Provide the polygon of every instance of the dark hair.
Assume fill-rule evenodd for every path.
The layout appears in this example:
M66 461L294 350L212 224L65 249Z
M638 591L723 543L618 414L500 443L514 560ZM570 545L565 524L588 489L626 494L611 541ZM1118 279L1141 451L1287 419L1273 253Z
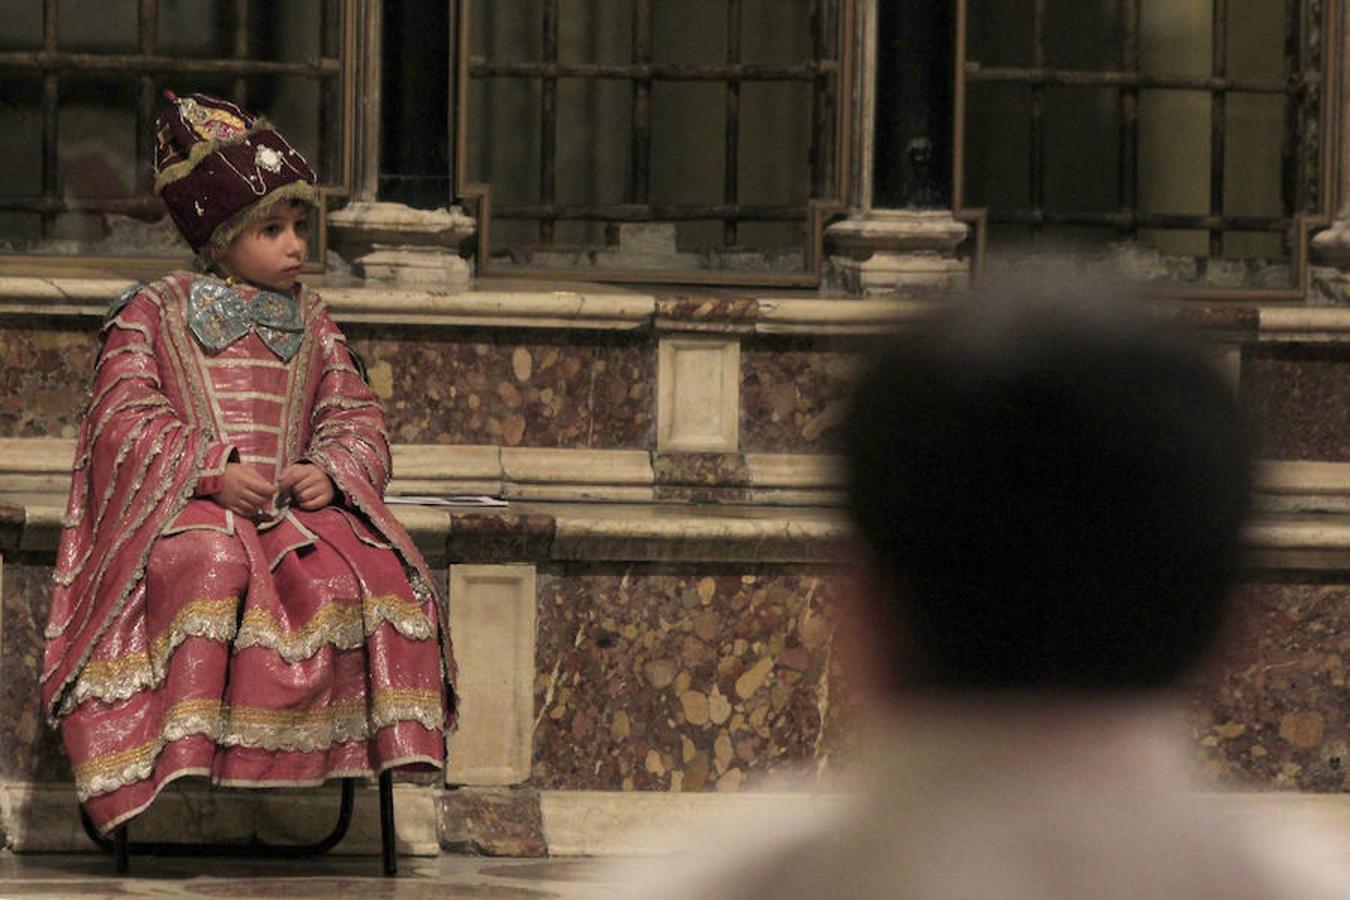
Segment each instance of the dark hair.
M973 299L896 337L860 383L843 428L853 517L877 566L890 580L895 605L882 616L906 629L920 682L935 687L1008 688L1134 688L1166 685L1197 662L1217 634L1240 560L1240 529L1248 509L1250 477L1247 429L1231 386L1211 358L1120 306L1073 307L1049 302L979 302Z

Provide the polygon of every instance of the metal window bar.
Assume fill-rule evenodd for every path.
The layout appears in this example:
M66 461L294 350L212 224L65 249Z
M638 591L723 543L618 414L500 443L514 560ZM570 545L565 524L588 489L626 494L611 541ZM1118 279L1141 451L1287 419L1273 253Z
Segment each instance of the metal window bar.
M59 162L57 148L59 133L58 109L59 103L59 85L57 73L52 70L45 70L43 75L42 120L43 125L41 214L41 236L45 239L51 237L55 222L55 204L60 203L59 186ZM59 0L44 0L43 13L44 53L55 55L59 49Z
M342 130L343 124L342 101L345 80L351 74L344 72L341 77L325 77L320 79L319 133L321 137L321 150L320 170L328 181L350 182L350 174L342 170L343 159L351 160L342 145ZM323 0L321 11L321 28L320 51L321 59L341 60L343 19L340 0Z
M249 4L248 0L234 0L231 4L232 31L231 40L231 56L235 59L247 59L250 55ZM232 84L232 101L243 109L248 107L248 83L244 74L236 74Z
M832 89L833 79L842 51L840 44L840 5L824 0L813 0L810 28L813 40L815 60L806 67L813 69L813 124L808 161L811 196L824 196L830 193L829 180L837 165L837 112L836 95Z
M1230 78L1227 71L1228 0L1211 0L1212 39L1211 70L1208 76L1150 75L1139 70L1139 0L1122 0L1121 71L1090 71L1049 68L1046 64L1044 37L1046 0L1033 0L1033 65L1029 67L994 67L967 59L962 73L967 84L984 83L1025 84L1031 89L1029 172L1029 208L990 210L989 222L1026 225L1034 237L1044 225L1114 226L1123 235L1132 235L1139 228L1196 229L1208 231L1210 256L1221 256L1225 230L1289 234L1300 208L1301 176L1306 175L1309 209L1317 204L1319 183L1315 148L1306 154L1310 172L1302 172L1300 137L1305 131L1303 120L1317 116L1318 96L1323 86L1320 59L1301 64L1302 28L1300 0L1286 0L1285 52L1288 75L1281 82ZM1044 91L1048 86L1115 87L1121 91L1121 110L1118 209L1115 213L1079 211L1051 211L1044 209ZM1138 209L1138 97L1141 89L1208 91L1211 95L1210 176L1209 214L1205 215L1141 213ZM1284 95L1289 105L1288 125L1282 157L1285 215L1274 217L1224 215L1227 97L1233 94Z
M70 53L61 51L59 41L60 0L43 0L43 45L40 51L0 51L0 70L42 71L41 118L42 122L41 191L37 198L0 198L0 211L40 213L42 239L52 237L56 216L63 212L112 213L145 217L163 209L159 200L149 195L68 202L60 193L59 138L60 75L70 72L104 72L137 77L137 163L139 172L148 171L153 153L152 123L162 99L157 89L159 75L214 74L235 75L234 93L246 97L248 75L295 75L320 80L333 98L340 92L341 0L324 0L321 27L325 36L320 59L306 62L282 62L248 59L248 0L235 0L233 7L233 49L236 59L202 59L160 56L157 52L159 0L138 0L137 54ZM338 112L327 117L328 126L322 129L325 155L335 153L343 117Z
M542 124L540 166L540 196L545 206L552 207L556 202L558 77L545 74L542 78L541 93L541 116ZM559 0L546 0L543 7L542 24L542 38L543 58L545 63L557 63L559 58ZM543 217L538 224L540 241L544 244L552 244L554 239L554 220L550 217Z
M1224 198L1226 135L1226 91L1216 90L1211 93L1210 179L1210 215L1221 223L1223 218ZM1212 30L1211 35L1212 51L1211 74L1218 79L1226 75L1227 63L1228 0L1212 0ZM1223 231L1221 227L1209 229L1209 254L1211 258L1219 258L1223 252Z
M187 57L145 56L137 54L90 54L43 50L39 51L0 51L0 69L20 69L25 70L101 72L116 74L196 74L291 75L313 78L335 77L340 70L340 59L326 58L308 62L287 62L262 60L198 59Z
M726 84L724 168L724 204L730 207L737 206L739 191L739 154L741 82L730 78ZM727 34L726 63L730 66L738 65L741 59L742 25L740 0L727 0ZM723 244L730 247L738 243L738 221L734 218L723 220Z
M837 74L840 70L839 59L821 59L794 65L748 63L699 65L655 62L651 60L650 12L646 16L637 18L634 23L635 41L634 62L630 64L529 61L492 61L476 58L470 64L469 73L473 78L496 77L538 77L625 80L640 82L663 81L814 81L819 77ZM642 5L652 0L636 0Z
M632 30L632 57L634 65L627 68L631 74L622 76L634 78L632 123L632 161L629 197L633 203L646 204L650 196L651 116L652 78L657 77L652 70L652 11L651 0L635 0Z
M1119 214L1131 217L1117 229L1118 236L1131 239L1137 233L1137 223L1133 213L1138 208L1139 90L1138 86L1120 86L1119 91L1120 123L1119 139L1120 143L1118 170L1118 204ZM1121 69L1127 72L1139 73L1141 65L1140 44L1141 13L1139 0L1121 0Z
M1300 208L1298 192L1299 170L1299 157L1298 136L1300 132L1300 104L1296 96L1289 96L1285 103L1285 129L1281 149L1281 194L1283 208L1293 210ZM1285 0L1285 33L1284 54L1286 78L1292 83L1298 78L1301 45L1300 12L1301 0Z
M152 73L142 73L137 76L138 88L137 96L136 121L137 174L148 173L152 167L154 140L152 133L155 106L158 101L156 79ZM143 56L153 56L157 49L158 20L159 6L158 0L140 0L138 7L138 51Z
M491 206L493 218L538 222L540 243L552 243L555 221L636 222L663 221L722 221L724 245L733 246L738 242L740 221L802 221L811 215L810 205L747 205L740 203L739 160L741 89L745 82L805 82L813 85L813 130L808 178L812 196L829 196L836 159L837 90L842 71L839 29L842 13L840 0L811 0L810 29L816 58L797 65L746 63L741 60L743 37L741 0L728 0L726 61L707 65L660 63L652 59L652 0L633 0L630 64L560 62L557 38L558 0L546 0L542 13L544 58L534 61L503 61L472 57L464 70L470 79L525 78L541 80L540 202ZM556 199L557 147L556 83L559 78L630 81L632 85L632 131L627 202L620 204L559 204ZM650 201L652 105L652 87L655 82L720 82L725 85L723 198L721 204L655 204Z
M1030 203L1032 210L1039 212L1044 209L1045 135L1044 113L1046 85L1034 82L1031 87L1029 158L1029 169ZM1033 62L1036 69L1045 68L1045 46L1046 0L1033 0ZM1034 242L1041 232L1040 221L1031 223L1031 234Z

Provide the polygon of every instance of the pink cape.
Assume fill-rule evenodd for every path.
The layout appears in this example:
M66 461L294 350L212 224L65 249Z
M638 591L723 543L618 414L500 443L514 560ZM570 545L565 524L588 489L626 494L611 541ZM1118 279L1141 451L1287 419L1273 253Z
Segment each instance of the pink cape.
M195 339L186 318L194 275L182 272L150 284L112 310L77 447L72 485L58 553L40 690L48 719L61 723L82 800L105 830L139 812L168 781L185 774L211 775L226 784L298 784L403 765L441 765L444 731L454 723L454 669L446 615L423 557L381 499L391 468L383 416L317 293L297 290L305 330L298 351L281 361L251 332L214 356ZM240 456L237 433L248 430L230 404L245 410L274 410L276 422L265 425L277 471L292 462L309 461L325 469L339 494L337 505L313 512L290 510L258 525L232 516L210 500L227 462Z

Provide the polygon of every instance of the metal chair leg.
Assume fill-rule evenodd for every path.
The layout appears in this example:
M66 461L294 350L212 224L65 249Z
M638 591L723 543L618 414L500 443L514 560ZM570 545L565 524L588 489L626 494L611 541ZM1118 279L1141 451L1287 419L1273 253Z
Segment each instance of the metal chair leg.
M124 824L116 829L113 840L115 860L115 870L118 875L126 874L129 869L129 855L128 826Z
M397 864L395 840L395 828L392 783L392 770L386 770L380 774L379 785L381 836L384 876L393 876L397 875Z
M345 837L352 819L354 806L355 778L343 779L337 822L332 831L322 839L311 844L295 845L275 845L255 840L243 843L130 842L127 837L128 825L123 825L114 830L111 838L100 835L84 808L80 807L81 820L87 835L102 851L114 853L117 873L124 874L129 868L129 853L169 856L210 856L288 858L320 855L329 851ZM390 810L390 845L392 848L392 804Z

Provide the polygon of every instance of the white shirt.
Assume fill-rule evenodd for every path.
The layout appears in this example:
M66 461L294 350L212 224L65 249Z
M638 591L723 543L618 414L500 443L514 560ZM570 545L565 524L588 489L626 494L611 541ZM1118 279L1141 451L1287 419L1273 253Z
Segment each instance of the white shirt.
M1324 835L1303 835L1271 823L1234 822L1212 795L1196 793L1189 784L1186 752L1165 703L1104 698L1061 703L1023 698L916 704L874 731L856 788L846 800L813 818L726 822L707 853L644 862L630 869L634 897L757 900L808 898L947 900L1087 898L1094 900L1220 898L1227 900L1337 900L1350 897L1350 849Z

